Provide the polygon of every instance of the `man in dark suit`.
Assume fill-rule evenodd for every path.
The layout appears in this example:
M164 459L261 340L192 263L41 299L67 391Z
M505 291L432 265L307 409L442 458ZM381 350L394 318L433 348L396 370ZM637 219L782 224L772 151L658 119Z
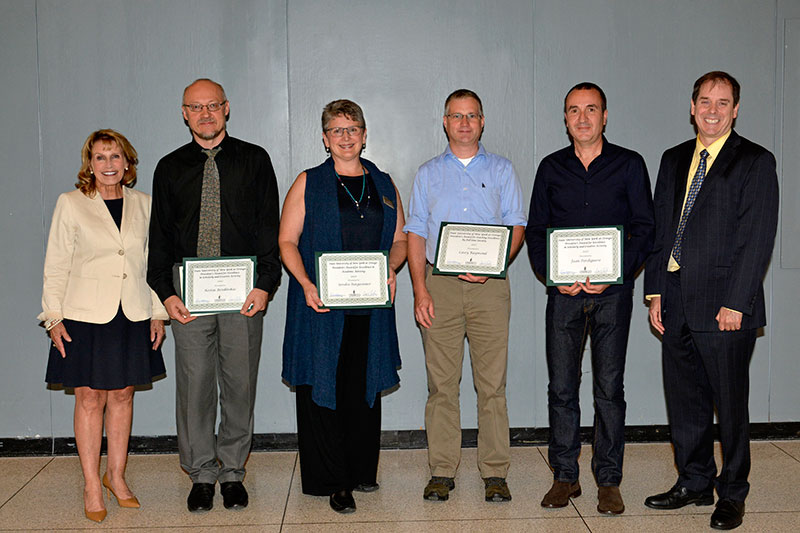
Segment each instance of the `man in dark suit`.
M690 110L699 135L665 152L662 158L655 191L656 238L654 249L646 264L645 292L650 302L649 318L653 327L663 335L662 356L665 394L679 481L667 492L646 498L645 505L658 509L675 509L689 504L712 505L714 487L720 497L710 523L714 529L732 529L741 524L749 485L747 479L750 467L748 399L749 393L749 367L758 328L767 324L762 281L771 256L777 224L778 192L775 158L769 151L739 136L731 127L738 113L740 85L729 73L714 71L699 78L694 85ZM722 467L718 475L713 453L713 424L715 407L717 411L723 455Z

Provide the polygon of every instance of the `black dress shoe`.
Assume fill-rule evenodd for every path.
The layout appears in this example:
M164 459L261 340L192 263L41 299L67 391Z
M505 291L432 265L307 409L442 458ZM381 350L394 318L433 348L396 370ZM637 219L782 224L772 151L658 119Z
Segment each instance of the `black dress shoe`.
M353 491L359 492L363 492L367 493L376 491L380 488L378 483L360 483L353 488Z
M330 507L336 512L344 514L352 513L356 511L356 504L353 498L351 491L347 490L341 490L331 495L329 499Z
M713 492L695 492L683 487L676 485L667 492L647 497L644 503L647 507L662 510L677 509L693 503L697 506L713 505Z
M197 512L208 511L213 508L213 501L215 488L214 484L206 483L193 483L190 493L187 499L187 507L190 512Z
M722 530L728 530L733 529L742 524L745 507L744 502L739 502L728 499L722 499L717 502L716 508L711 517L710 526L715 529Z
M223 497L223 501L225 509L242 509L248 506L248 494L241 481L232 481L230 482L224 482L220 484L220 491Z

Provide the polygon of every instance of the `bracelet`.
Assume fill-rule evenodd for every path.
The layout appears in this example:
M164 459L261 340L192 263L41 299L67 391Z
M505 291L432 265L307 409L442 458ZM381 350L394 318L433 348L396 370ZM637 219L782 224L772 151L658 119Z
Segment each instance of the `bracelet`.
M44 323L46 331L50 331L57 325L62 322L62 318L55 318L57 319L52 319L48 320Z

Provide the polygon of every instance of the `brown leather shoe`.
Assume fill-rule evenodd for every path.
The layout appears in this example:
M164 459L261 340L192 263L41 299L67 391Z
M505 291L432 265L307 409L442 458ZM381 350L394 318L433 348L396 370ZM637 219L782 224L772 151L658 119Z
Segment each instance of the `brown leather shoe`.
M485 501L490 502L505 502L510 501L512 497L505 478L497 477L490 477L486 478L482 478L485 484Z
M571 497L577 497L581 495L581 489L578 481L572 483L559 481L555 480L552 486L541 502L541 506L547 508L561 508L567 506Z
M429 481L424 490L423 497L425 500L434 501L444 501L448 500L450 491L454 490L455 488L454 478L449 477L433 476Z
M600 486L598 489L598 503L597 508L598 512L606 514L622 514L625 508L618 486Z

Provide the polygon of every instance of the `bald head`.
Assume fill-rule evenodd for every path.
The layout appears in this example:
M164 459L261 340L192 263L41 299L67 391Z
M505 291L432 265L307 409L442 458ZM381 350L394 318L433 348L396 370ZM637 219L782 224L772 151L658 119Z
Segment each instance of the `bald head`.
M217 91L220 102L227 100L224 89L219 83L207 78L200 78L188 85L183 92L183 104L187 104L187 95L191 93L194 88L202 88L208 90L215 90Z

